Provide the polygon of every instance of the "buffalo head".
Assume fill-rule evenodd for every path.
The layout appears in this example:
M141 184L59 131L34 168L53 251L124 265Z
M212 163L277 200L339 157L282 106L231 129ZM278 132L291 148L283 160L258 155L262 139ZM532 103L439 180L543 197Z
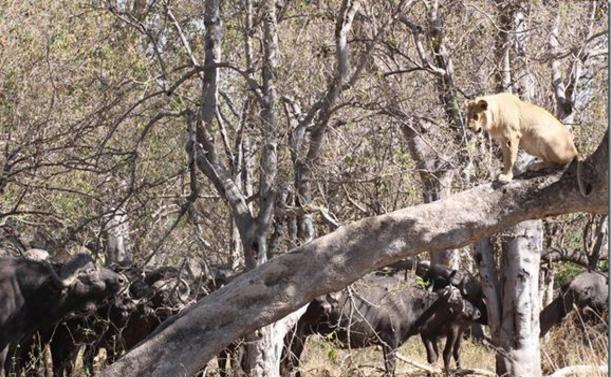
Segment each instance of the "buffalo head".
M442 289L442 296L447 303L449 312L454 315L471 321L477 321L481 316L480 310L463 297L459 289L451 285L450 285Z
M61 290L71 301L78 302L85 306L88 310L95 309L95 303L112 296L118 292L126 282L126 277L113 271L102 267L96 267L90 256L86 254L77 254L69 260L61 265L52 267L52 272L51 283Z

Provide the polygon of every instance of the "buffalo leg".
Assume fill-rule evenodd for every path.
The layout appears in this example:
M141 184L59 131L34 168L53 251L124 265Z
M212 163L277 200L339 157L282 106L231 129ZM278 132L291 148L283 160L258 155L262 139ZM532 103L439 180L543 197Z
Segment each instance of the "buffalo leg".
M457 369L461 369L460 360L460 348L463 336L463 328L461 328L458 333L457 339L455 340L453 348L453 354Z
M435 338L432 338L421 334L421 338L425 347L427 354L427 360L429 364L434 365L437 360L438 356L437 343Z
M229 355L226 349L225 349L221 351L217 357L217 361L219 370L219 376L222 377L226 377L227 375L227 363Z
M8 352L8 346L5 346L0 352L0 367L0 377L5 376L4 369L5 371L5 364Z
M302 353L304 349L304 345L307 339L308 335L303 327L298 324L296 329L294 335L288 334L287 335L290 339L285 346L288 350L287 360L288 368L288 375L292 377L301 377L301 374L299 370L300 362L300 358Z
M385 344L381 347L383 348L384 356L385 372L384 377L394 377L395 375L396 359L396 355L395 355L397 347L393 345Z
M458 351L455 350L455 347L459 347L461 343L457 343L458 339L462 336L462 330L460 326L451 326L448 332L446 342L443 353L444 369L449 372L451 357L453 352L457 353Z

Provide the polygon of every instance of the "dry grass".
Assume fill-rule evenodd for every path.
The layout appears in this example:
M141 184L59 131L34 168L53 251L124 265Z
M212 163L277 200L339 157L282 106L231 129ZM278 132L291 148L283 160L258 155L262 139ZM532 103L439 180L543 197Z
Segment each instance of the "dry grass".
M574 310L563 323L551 331L541 347L543 375L548 375L561 368L574 365L606 365L608 352L608 333L607 318L600 318L591 314L586 319ZM349 350L339 348L332 342L320 336L310 336L308 340L303 354L301 371L303 377L356 377L383 376L383 353L379 347ZM470 339L463 340L461 351L461 363L464 368L474 368L495 371L495 355L494 350ZM408 360L427 365L426 353L419 336L414 336L400 348L399 353ZM397 377L427 377L426 371L397 360ZM209 362L208 376L218 376L216 360ZM87 376L81 365L77 365L74 376ZM606 373L590 373L587 377L604 377ZM443 363L440 358L435 366L441 368ZM443 340L440 344L440 351L443 347ZM455 367L452 361L451 368Z
M382 351L379 347L372 347L365 349L344 350L338 349L330 342L318 336L313 336L308 339L302 359L302 376L317 377L321 376L332 377L382 376L384 369ZM461 362L463 368L474 368L494 370L494 352L481 344L475 343L470 340L465 340L462 345ZM408 359L423 364L427 364L425 349L419 337L414 335L400 348L399 353ZM425 371L417 369L397 359L397 376L408 377L418 377L427 375ZM436 367L441 367L443 363L439 359ZM439 345L443 347L443 343Z
M584 316L577 311L572 311L562 323L550 333L548 338L543 343L541 348L542 358L542 367L545 374L549 374L558 369L573 365L608 365L608 318L602 318L593 313L588 313ZM608 376L604 374L591 374L590 377L597 377Z
M561 368L574 365L607 365L608 353L608 333L607 318L598 318L592 314L585 319L574 310L561 325L551 331L541 347L543 375L548 375ZM333 343L318 336L309 337L302 359L302 376L307 377L342 377L381 376L384 369L382 351L378 346L365 349L345 350L336 348ZM495 351L477 342L465 340L462 347L461 360L463 368L485 369L491 371L495 371ZM408 359L426 365L426 353L419 337L414 336L398 352ZM397 376L414 377L427 376L425 371L417 369L398 360L397 365ZM592 373L587 377L607 377L606 373ZM442 367L442 361L438 360L436 367Z

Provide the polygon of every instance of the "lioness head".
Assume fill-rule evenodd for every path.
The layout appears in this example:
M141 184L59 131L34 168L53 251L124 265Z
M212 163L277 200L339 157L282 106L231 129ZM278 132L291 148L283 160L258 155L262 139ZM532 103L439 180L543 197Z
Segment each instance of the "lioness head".
M488 108L488 102L484 99L476 99L474 100L466 100L465 105L467 116L467 122L469 129L476 133L480 133L484 129L489 129L490 127L491 115Z

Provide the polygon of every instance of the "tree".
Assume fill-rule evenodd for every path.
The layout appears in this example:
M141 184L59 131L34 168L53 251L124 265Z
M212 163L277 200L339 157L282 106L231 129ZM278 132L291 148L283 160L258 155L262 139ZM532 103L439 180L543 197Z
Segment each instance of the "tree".
M493 342L500 347L497 353L497 373L519 376L536 376L541 374L538 333L539 329L539 260L543 250L544 229L541 220L531 220L519 224L505 231L503 235L502 261L498 272L494 271L496 267L491 258L494 254L493 244L488 240L481 240L475 248L480 260L480 273L488 286L486 290L492 336ZM497 90L511 92L530 102L534 101L536 90L536 81L528 65L530 32L529 28L531 4L523 1L496 1L499 30L496 41L497 65L498 69L496 73ZM572 73L569 84L573 100L566 99L564 93L564 87L557 89L562 82L558 60L552 59L552 84L561 97L555 96L561 107L573 109L571 101L579 98L581 102L579 108L584 108L589 96L580 94L590 92L591 88L586 84L577 89L575 82L582 76L580 68L582 64L588 64L587 58L579 55L573 64ZM586 42L591 39L594 19L593 15L598 5L593 2L589 26L585 38ZM523 171L526 165L533 162L534 158L522 154L517 169ZM559 17L549 36L557 45ZM561 111L556 114L562 121L571 123L574 115L572 111L570 120L565 113ZM542 279L542 283L553 284L553 280Z
M587 162L596 171L589 183L591 194L584 198L578 190L573 169L546 176L515 181L501 188L485 184L432 203L419 205L376 217L360 220L310 242L268 262L207 297L163 325L146 341L102 372L101 376L175 376L194 373L227 344L236 338L283 317L317 296L341 289L371 270L426 250L433 252L466 245L524 220L579 211L602 213L607 211L608 187L608 132L596 151ZM463 203L471 203L467 209Z
M457 91L454 85L454 67L444 42L444 22L438 1L434 0L429 4L425 3L428 23L426 28L427 44L432 51L429 55L425 50L421 34L424 28L414 23L406 16L401 16L401 21L409 28L417 48L421 66L428 68L436 79L438 96L444 111L448 128L454 130L454 138L460 140L462 136L461 132L465 129L458 105ZM420 176L422 183L423 201L427 203L445 198L451 193L452 183L458 169L457 165L452 166L448 161L448 153L441 157L421 136L425 129L428 134L435 133L442 133L440 127L430 123L425 126L426 120L420 119L410 121L406 119L402 119L404 123L402 129L407 141L410 152L420 170ZM459 262L458 250L447 250L442 253L431 254L431 263L438 264L458 269ZM393 109L390 114L398 116L403 113ZM464 155L460 155L460 160L466 160Z
M485 270L485 268L496 268L495 264L485 263L481 265L480 276L498 276L498 280L487 279L488 283L495 282L495 286L486 291L492 295L486 299L489 304L489 322L492 332L493 343L499 347L496 359L496 371L498 375L525 376L541 376L541 368L538 333L539 329L539 263L542 250L543 236L543 226L541 220L530 220L518 224L506 230L503 235L502 260L497 273ZM497 90L505 92L513 92L522 99L530 102L534 101L535 82L526 62L529 36L528 29L529 4L519 1L497 1L499 31L496 44L498 65L497 78ZM482 259L490 259L494 252L491 241L483 241L478 244L476 251ZM523 174L526 165L534 162L534 157L522 154L516 170ZM482 254L492 254L483 258ZM516 51L510 55L510 50Z

